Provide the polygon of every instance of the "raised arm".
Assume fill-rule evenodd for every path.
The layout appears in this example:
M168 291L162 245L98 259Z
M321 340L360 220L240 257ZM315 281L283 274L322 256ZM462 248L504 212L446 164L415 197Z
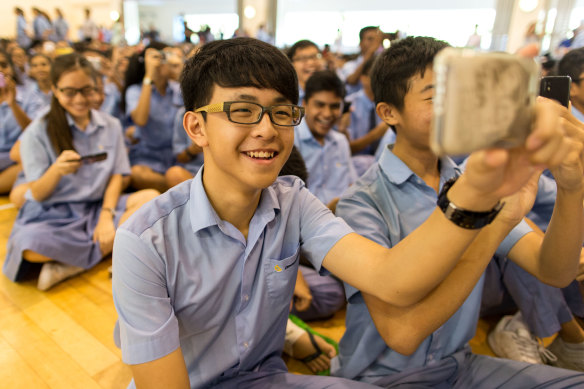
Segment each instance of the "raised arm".
M159 53L154 49L150 48L146 50L144 59L145 61L145 80L149 80L149 82L143 82L139 99L136 107L130 114L132 119L137 126L145 126L148 121L150 109L150 103L153 85L153 80L156 70L161 65L161 58Z

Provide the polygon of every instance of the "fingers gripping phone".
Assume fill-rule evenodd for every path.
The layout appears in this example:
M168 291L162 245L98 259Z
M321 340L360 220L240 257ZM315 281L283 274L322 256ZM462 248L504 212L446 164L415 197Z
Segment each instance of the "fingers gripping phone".
M534 113L534 107L538 83L539 66L533 61L510 54L500 53L479 53L473 50L465 49L446 48L437 55L434 61L435 87L433 125L430 144L436 155L464 155L476 150L492 147L513 147L522 144L531 130Z
M100 153L82 156L79 160L70 160L66 162L80 162L83 164L89 164L101 161L107 159L107 152L102 152Z
M557 101L567 108L569 107L570 98L571 78L568 76L548 76L542 78L540 84L540 95L544 97L552 99Z

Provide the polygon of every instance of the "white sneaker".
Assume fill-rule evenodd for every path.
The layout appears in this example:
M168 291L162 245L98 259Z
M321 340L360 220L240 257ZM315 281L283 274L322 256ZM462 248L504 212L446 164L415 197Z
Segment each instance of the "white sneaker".
M55 285L64 280L85 271L84 268L69 265L53 261L43 264L38 279L37 288L42 291L46 291Z
M580 343L568 343L564 341L558 336L548 348L551 351L557 356L557 360L552 363L553 365L558 367L580 371L584 371L584 342Z
M547 361L553 361L556 359L555 355L540 344L536 338L532 335L522 319L522 314L519 312L512 316L504 316L499 322L493 331L490 332L487 338L488 343L492 350L498 357L535 364L543 364Z

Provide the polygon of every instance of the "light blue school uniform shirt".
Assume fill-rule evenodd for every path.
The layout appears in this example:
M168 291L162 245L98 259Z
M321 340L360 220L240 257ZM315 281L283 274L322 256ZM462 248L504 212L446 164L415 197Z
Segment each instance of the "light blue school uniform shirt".
M359 81L354 85L347 84L346 81L349 76L354 73L357 68L364 62L364 57L360 54L355 60L347 61L337 73L339 77L345 84L347 94L351 94L356 92L362 89L362 85L360 81Z
M23 130L17 121L10 107L6 101L0 104L0 172L14 163L9 157L10 150L22 133ZM22 85L16 85L16 102L27 115L31 119L36 118L42 110L43 104L39 97L34 94L26 87Z
M295 127L295 133L294 144L303 157L308 173L307 187L311 192L325 204L338 197L358 178L351 160L351 155L349 143L346 136L334 130L330 130L324 139L324 146L317 141L312 134L304 120L301 124Z
M348 130L352 140L360 138L367 134L376 126L381 122L381 120L375 111L376 106L374 102L369 99L363 89L346 97L346 101L351 103L350 112L351 122ZM360 153L374 154L372 153L376 150L370 145L363 151Z
M389 146L394 144L396 139L396 135L394 131L390 128L389 128L381 139L376 150L375 155L376 160L379 160L385 149Z
M52 29L51 24L45 16L39 15L40 16L36 16L33 20L33 30L35 39L45 39L43 36L45 32L46 31Z
M66 40L67 35L69 28L69 26L67 22L64 18L56 18L53 22L53 34L51 34L51 39L57 42Z
M584 123L584 113L580 112L573 104L571 107L571 113L580 121Z
M384 376L406 370L432 365L466 346L467 342L474 336L480 308L484 277L483 275L465 302L449 320L423 341L416 351L410 356L405 356L394 351L387 346L375 327L361 293L350 285L344 284L348 302L346 317L346 331L340 343L339 356L332 360L332 374L371 383ZM437 194L409 169L390 149L386 148L379 162L346 191L337 205L336 212L358 233L388 248L395 246L424 222L436 208ZM510 233L497 250L498 254L504 256L522 236L531 230L523 221ZM460 174L459 168L448 158L441 158L440 163L440 187L449 179ZM360 258L356 258L356 267Z
M158 359L181 347L192 387L211 385L222 379L231 378L252 370L270 358L281 358L289 308L298 269L299 254L303 254L322 275L327 271L321 267L325 255L341 238L352 231L341 219L336 217L307 190L300 178L289 176L281 177L262 192L258 207L251 220L247 239L230 223L220 219L210 203L202 184L203 167L194 178L177 185L137 211L116 233L113 254L113 298L119 317L115 332L116 342L121 345L123 361L129 364L139 364Z
M27 24L26 20L23 15L18 15L17 18L17 42L19 46L25 49L26 49L30 46L31 42L30 38L27 34Z
M174 158L172 152L172 147L173 125L177 110L183 105L182 98L178 83L169 80L164 96L163 97L153 85L152 88L148 121L145 126L135 126L140 140L137 144L132 146L130 153L131 165L144 164L160 173L164 173L168 168L174 164ZM129 87L126 92L126 114L129 116L132 111L136 108L140 97L142 86L137 84Z
M105 97L100 110L109 114L121 120L123 119L120 105L121 101L121 93L116 84L105 79L104 80L104 93Z
M52 195L42 203L51 204L77 202L88 202L102 200L111 175L116 174L129 175L130 167L124 143L120 121L102 112L92 110L90 122L85 130L81 131L74 123L73 119L66 113L67 120L73 135L73 143L77 152L81 156L103 152L107 152L106 160L90 164L83 164L75 174L69 174L62 177ZM21 137L21 151L23 168L27 182L39 179L54 162L58 158L46 131L46 122L45 118L38 118L31 123ZM30 191L25 194L25 199L34 201Z
M183 117L186 111L187 110L183 107L177 111L173 127L173 153L175 157L191 145L192 141L188 136L183 125ZM183 167L192 174L195 175L203 165L204 159L203 152L199 152L196 156L186 163L178 165Z
M39 87L37 82L33 80L33 81L26 83L26 88L28 89L28 93L35 99L41 102L42 105L40 109L43 110L50 106L53 94L51 89L48 93L44 93Z

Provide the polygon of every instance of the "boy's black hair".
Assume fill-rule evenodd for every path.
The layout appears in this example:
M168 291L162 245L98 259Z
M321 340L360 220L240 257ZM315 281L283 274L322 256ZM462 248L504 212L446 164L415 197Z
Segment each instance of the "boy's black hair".
M287 55L291 62L296 52L296 51L310 47L315 47L320 53L320 50L317 45L313 42L309 40L301 40L294 43L287 51Z
M366 26L361 29L359 33L359 38L361 42L363 40L365 35L368 31L377 30L379 29L379 26Z
M277 48L269 44L253 38L235 38L233 39L213 41L204 45L198 53L186 62L180 79L181 89L186 110L190 111L208 104L211 99L215 85L226 88L247 87L253 87L261 89L274 89L282 95L293 104L298 104L298 82L295 70L286 56Z
M449 46L448 43L429 37L408 37L394 43L386 50L381 54L375 62L371 71L371 83L376 105L380 102L384 102L392 105L401 111L404 105L404 98L410 87L410 79L417 74L423 75L428 66L432 65L435 55L444 48Z
M558 67L558 75L567 75L571 77L573 82L579 82L580 75L584 70L584 48L579 48L570 51L564 55L564 56L560 61Z
M305 94L304 99L306 102L316 93L323 91L330 91L342 99L345 97L345 88L343 83L336 74L335 72L328 70L321 71L317 71L312 74L306 82L305 87Z

